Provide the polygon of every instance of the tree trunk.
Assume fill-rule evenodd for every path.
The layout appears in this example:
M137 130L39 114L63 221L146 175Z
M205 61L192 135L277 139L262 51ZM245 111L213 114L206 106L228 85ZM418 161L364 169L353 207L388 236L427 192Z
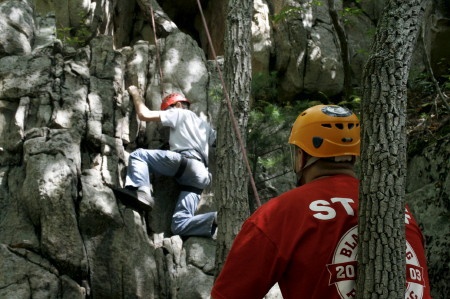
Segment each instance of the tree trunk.
M218 222L219 232L217 238L216 265L216 276L220 271L224 261L231 247L232 242L239 231L244 220L249 216L248 193L248 183L249 175L246 169L242 151L238 138L233 128L233 119L230 117L232 113L237 122L241 136L245 136L249 111L249 101L251 86L251 20L253 9L253 0L230 0L228 4L225 43L224 81L229 92L229 98L233 111L229 111L227 103L222 104L219 119L218 134L216 154L217 165L216 178L214 184L214 193L218 203Z
M342 25L338 14L335 8L335 0L328 0L329 12L331 19L339 41L340 51L343 66L344 74L344 96L345 100L349 99L352 93L351 72L349 53L348 42L344 26Z
M412 52L416 43L424 7L424 0L414 0L410 1L392 0L388 4L380 21L372 48L372 53L365 68L363 76L362 131L362 148L361 157L362 183L360 192L359 238L357 298L404 298L405 286L405 202L406 156L406 127L407 81Z

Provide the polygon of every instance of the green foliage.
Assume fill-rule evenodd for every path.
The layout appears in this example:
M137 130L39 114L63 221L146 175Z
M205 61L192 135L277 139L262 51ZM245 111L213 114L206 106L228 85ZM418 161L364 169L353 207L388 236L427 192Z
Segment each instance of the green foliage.
M265 102L276 102L278 95L278 84L277 73L278 72L274 71L269 74L265 73L259 73L254 75L252 81L252 96L256 101Z
M361 104L361 100L360 96L356 95L352 95L346 100L342 101L338 103L338 105L346 107L354 111L359 110Z
M92 34L89 28L86 24L87 16L83 16L80 22L80 26L78 28L68 27L57 28L56 31L57 38L62 41L63 44L68 45L74 47L81 47L86 45L89 41L92 35Z
M57 31L57 38L63 42L65 44L70 45L68 46L80 47L86 45L89 38L90 38L91 34L91 33L87 27L84 27L77 30L67 27L63 27L65 28L58 28Z
M314 0L310 3L308 3L301 7L287 6L282 8L279 14L275 14L272 18L272 21L275 23L288 20L297 16L300 14L305 12L313 6L321 6L323 5L322 1L316 0Z
M442 75L442 76L445 80L443 84L443 89L449 91L450 91L450 75ZM449 72L450 74L450 70L449 68Z
M369 28L366 32L367 36L371 39L373 39L375 37L376 33L376 27L372 28L371 29Z
M442 80L442 89L445 91L450 91L450 68L447 69L448 73L447 74L441 75Z
M370 53L367 49L360 48L356 50L356 53L363 56L368 57Z
M265 102L259 102L258 104L259 106L251 111L249 117L249 123L248 127L249 129L248 140L251 144L255 143L255 148L257 143L259 147L269 147L274 140L274 138L268 138L269 136L274 137L279 130L283 127L284 117L280 108L275 105ZM276 141L275 144L279 144Z
M424 148L425 148L429 145L430 141L429 139L424 136L420 136L423 138L409 138L408 141L407 152L408 156L413 156L418 154L422 152Z
M276 177L281 173L286 172L286 168L290 170L291 163L288 142L291 126L300 112L311 106L311 102L307 101L297 102L293 105L289 103L282 107L268 102L258 101L250 113L249 118L247 140L247 146L250 162L253 166L253 172L256 177L262 173L266 174L270 177Z
M437 65L440 70L446 70L446 73L440 76L439 80L438 80L442 85L442 87L443 91L447 91L450 90L450 65L449 61L445 58L441 58L438 62Z
M291 6L287 6L283 8L282 9L279 14L274 14L272 18L273 23L277 23L281 21L284 21L291 18L299 13L300 13L305 10L302 8L295 7Z
M442 128L440 132L440 136L448 136L446 135L450 134L450 125L445 125L447 126L442 126Z
M355 16L361 15L363 12L363 10L357 7L345 7L340 13L342 21L345 24L351 24L351 18Z
M414 79L411 85L411 88L416 91L418 91L425 95L429 95L434 93L435 91L435 86L430 76L427 72L422 72Z
M272 22L277 23L281 21L285 21L295 17L302 13L305 13L314 6L318 7L323 5L323 2L318 0L314 0L309 3L304 4L304 5L299 7L291 6L286 6L282 8L280 12L272 17ZM361 15L363 12L363 10L354 4L360 4L363 0L354 0L354 3L347 7L344 7L342 11L340 12L340 16L342 20L345 24L350 24L351 17Z
M250 112L249 118L247 140L247 146L250 162L252 166L255 177L259 177L263 174L268 174L268 176L276 176L276 174L283 170L283 165L288 165L289 152L285 150L290 124L289 117L286 116L282 108L266 102L258 102L257 107Z
M221 85L217 85L214 87L210 88L208 94L210 99L215 102L218 102L223 99L224 94L223 93L223 89Z
M436 86L431 77L427 72L423 72L418 74L414 80L412 80L411 87L412 90L417 91L425 95L430 95L436 93ZM444 91L450 91L450 69L448 69L448 73L442 75L438 78L436 78L438 82L440 88Z

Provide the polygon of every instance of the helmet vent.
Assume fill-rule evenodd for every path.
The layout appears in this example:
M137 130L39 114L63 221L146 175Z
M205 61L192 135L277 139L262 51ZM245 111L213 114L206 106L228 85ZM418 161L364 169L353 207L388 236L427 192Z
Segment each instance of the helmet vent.
M334 125L339 129L342 130L344 129L344 125L342 123L338 123Z
M313 144L315 148L319 148L322 144L323 142L323 138L319 137L313 137L312 142L313 140Z
M321 124L322 127L331 128L332 128L332 125L330 124Z
M349 137L345 137L340 140L343 140L341 141L345 143L348 142L352 142L353 140L354 139Z
M349 123L348 125L348 129L352 129L354 126L354 124L353 123Z

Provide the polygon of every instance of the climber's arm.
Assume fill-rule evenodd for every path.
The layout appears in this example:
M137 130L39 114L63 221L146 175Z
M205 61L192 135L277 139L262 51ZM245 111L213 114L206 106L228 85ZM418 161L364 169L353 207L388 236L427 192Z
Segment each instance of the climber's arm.
M158 111L150 110L145 104L143 98L140 93L137 87L132 85L128 89L128 91L131 96L133 100L137 116L138 116L139 120L144 121L161 121L160 115L160 111Z

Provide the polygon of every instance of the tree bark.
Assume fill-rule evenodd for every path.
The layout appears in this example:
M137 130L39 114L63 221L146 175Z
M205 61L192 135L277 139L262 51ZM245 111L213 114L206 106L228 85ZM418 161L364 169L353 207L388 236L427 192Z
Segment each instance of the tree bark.
M426 0L414 0L410 1L392 0L388 4L379 23L369 59L365 68L363 76L362 135L361 167L362 173L360 195L358 271L357 286L357 298L404 298L405 288L405 191L406 169L406 124L407 82L412 52L416 43Z
M249 113L249 103L251 87L251 21L253 10L253 0L229 0L227 9L226 30L225 36L224 75L225 84L229 92L229 98L233 111L229 110L225 101L221 106L216 153L217 169L214 184L214 193L218 203L218 227L216 259L216 276L219 273L235 237L239 231L244 220L249 216L248 193L248 187L249 175L246 169L242 151L238 138L233 129L233 122L232 115L236 119L243 141L245 136Z

